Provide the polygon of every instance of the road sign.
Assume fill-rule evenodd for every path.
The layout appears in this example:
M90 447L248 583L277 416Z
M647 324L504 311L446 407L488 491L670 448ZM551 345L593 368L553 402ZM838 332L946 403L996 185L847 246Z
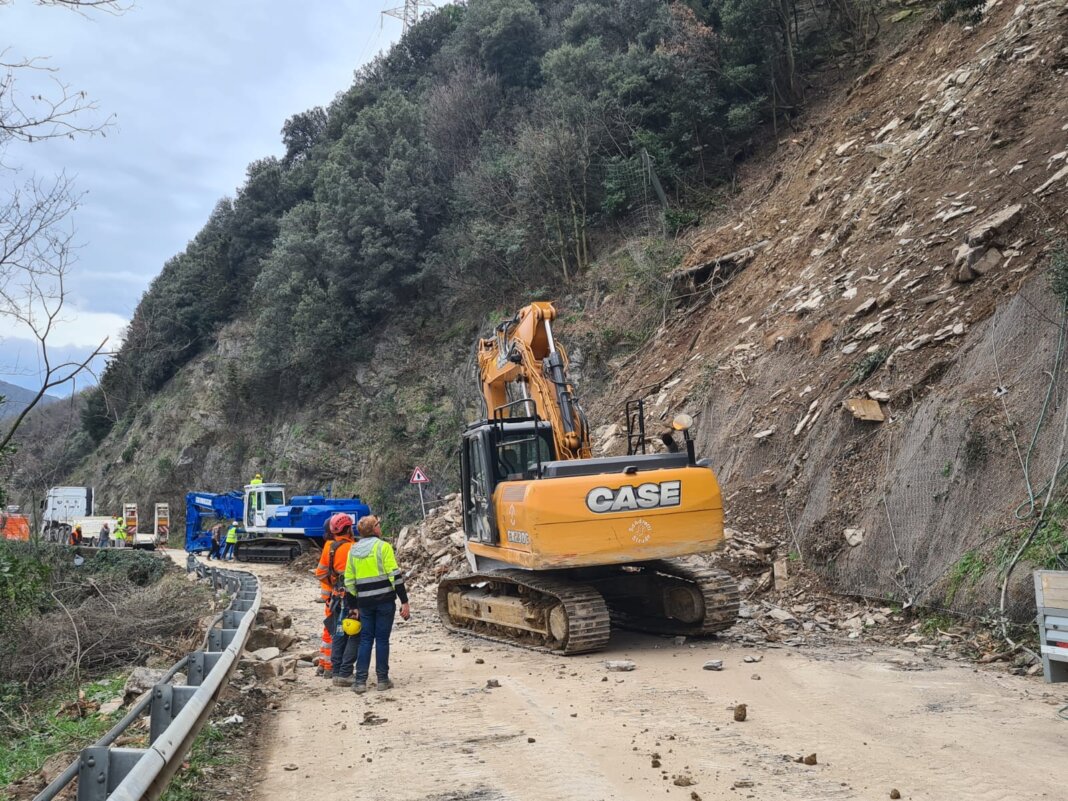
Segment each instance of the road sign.
M423 492L423 485L429 483L429 479L424 471L421 467L417 466L414 469L410 479L410 484L416 485L419 491L421 507L424 520L426 517L426 513L425 502Z

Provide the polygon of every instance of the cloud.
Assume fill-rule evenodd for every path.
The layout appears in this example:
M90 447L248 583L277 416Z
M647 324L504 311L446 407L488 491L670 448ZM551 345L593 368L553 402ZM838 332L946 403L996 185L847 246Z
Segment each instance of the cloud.
M56 347L92 348L99 344L106 337L108 341L108 348L111 349L121 344L123 332L128 322L125 318L111 312L96 312L84 310L75 310L59 322L49 337L49 344Z
M82 311L62 330L65 341L86 342L120 327L112 315L129 319L155 274L196 235L221 197L234 195L250 161L282 152L280 130L285 119L314 105L325 104L351 84L354 70L373 53L370 43L385 46L399 34L399 24L378 18L382 4L353 0L301 4L286 0L228 0L224 3L140 3L123 15L78 15L28 2L9 4L0 2L5 38L14 44L10 56L48 56L58 78L95 102L98 110L85 121L114 118L106 137L82 137L26 144L7 143L3 161L21 167L20 181L33 174L45 177L66 171L84 197L71 220L80 248L67 285L69 301ZM53 89L47 81L40 88L26 82L24 91ZM0 172L0 192L7 177Z
M120 344L128 321L124 316L110 312L95 311L73 304L68 300L59 311L46 335L47 343L50 347L96 347L107 337L109 349ZM0 341L17 340L37 345L37 337L30 325L20 318L27 313L24 307L16 316L11 310L0 311ZM48 317L44 306L38 298L32 304L33 311L32 318L35 326L39 332L47 325Z

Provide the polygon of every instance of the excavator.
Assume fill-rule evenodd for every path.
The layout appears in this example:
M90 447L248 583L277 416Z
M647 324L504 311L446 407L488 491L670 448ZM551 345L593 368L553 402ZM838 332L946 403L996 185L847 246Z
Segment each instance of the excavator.
M678 415L662 438L668 452L647 454L644 407L640 399L626 404L628 455L593 458L589 428L569 376L567 350L554 337L552 324L558 314L552 302L534 302L477 342L476 355L483 415L463 430L460 460L465 551L472 574L444 576L438 586L438 611L447 629L565 655L597 651L606 647L612 626L671 635L709 635L732 626L738 615L739 588L727 572L692 564L681 557L714 551L724 540L722 497L709 461L696 459L689 415Z

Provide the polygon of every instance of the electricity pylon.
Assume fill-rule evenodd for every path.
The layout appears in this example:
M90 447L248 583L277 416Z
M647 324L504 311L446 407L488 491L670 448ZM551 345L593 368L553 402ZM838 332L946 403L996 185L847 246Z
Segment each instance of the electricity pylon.
M424 12L428 12L435 8L436 3L429 0L405 0L404 5L382 11L383 15L397 18L402 21L402 35L407 33L410 28L417 23Z

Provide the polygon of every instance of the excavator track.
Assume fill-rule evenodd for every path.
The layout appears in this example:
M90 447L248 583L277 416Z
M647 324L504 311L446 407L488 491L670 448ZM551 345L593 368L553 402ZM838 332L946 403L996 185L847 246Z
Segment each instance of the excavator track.
M729 629L738 619L740 593L737 581L726 571L693 565L681 560L667 559L643 564L644 593L606 593L613 625L623 628L661 634L692 636L706 636Z
M262 537L248 540L239 540L235 548L235 560L239 562L268 564L269 563L287 563L298 557L303 551L306 544L299 540L270 537Z
M496 572L443 578L438 588L438 609L443 623L449 630L468 634L495 641L563 655L586 653L603 649L607 644L610 631L609 611L604 599L595 588L556 576L517 570L504 570Z

